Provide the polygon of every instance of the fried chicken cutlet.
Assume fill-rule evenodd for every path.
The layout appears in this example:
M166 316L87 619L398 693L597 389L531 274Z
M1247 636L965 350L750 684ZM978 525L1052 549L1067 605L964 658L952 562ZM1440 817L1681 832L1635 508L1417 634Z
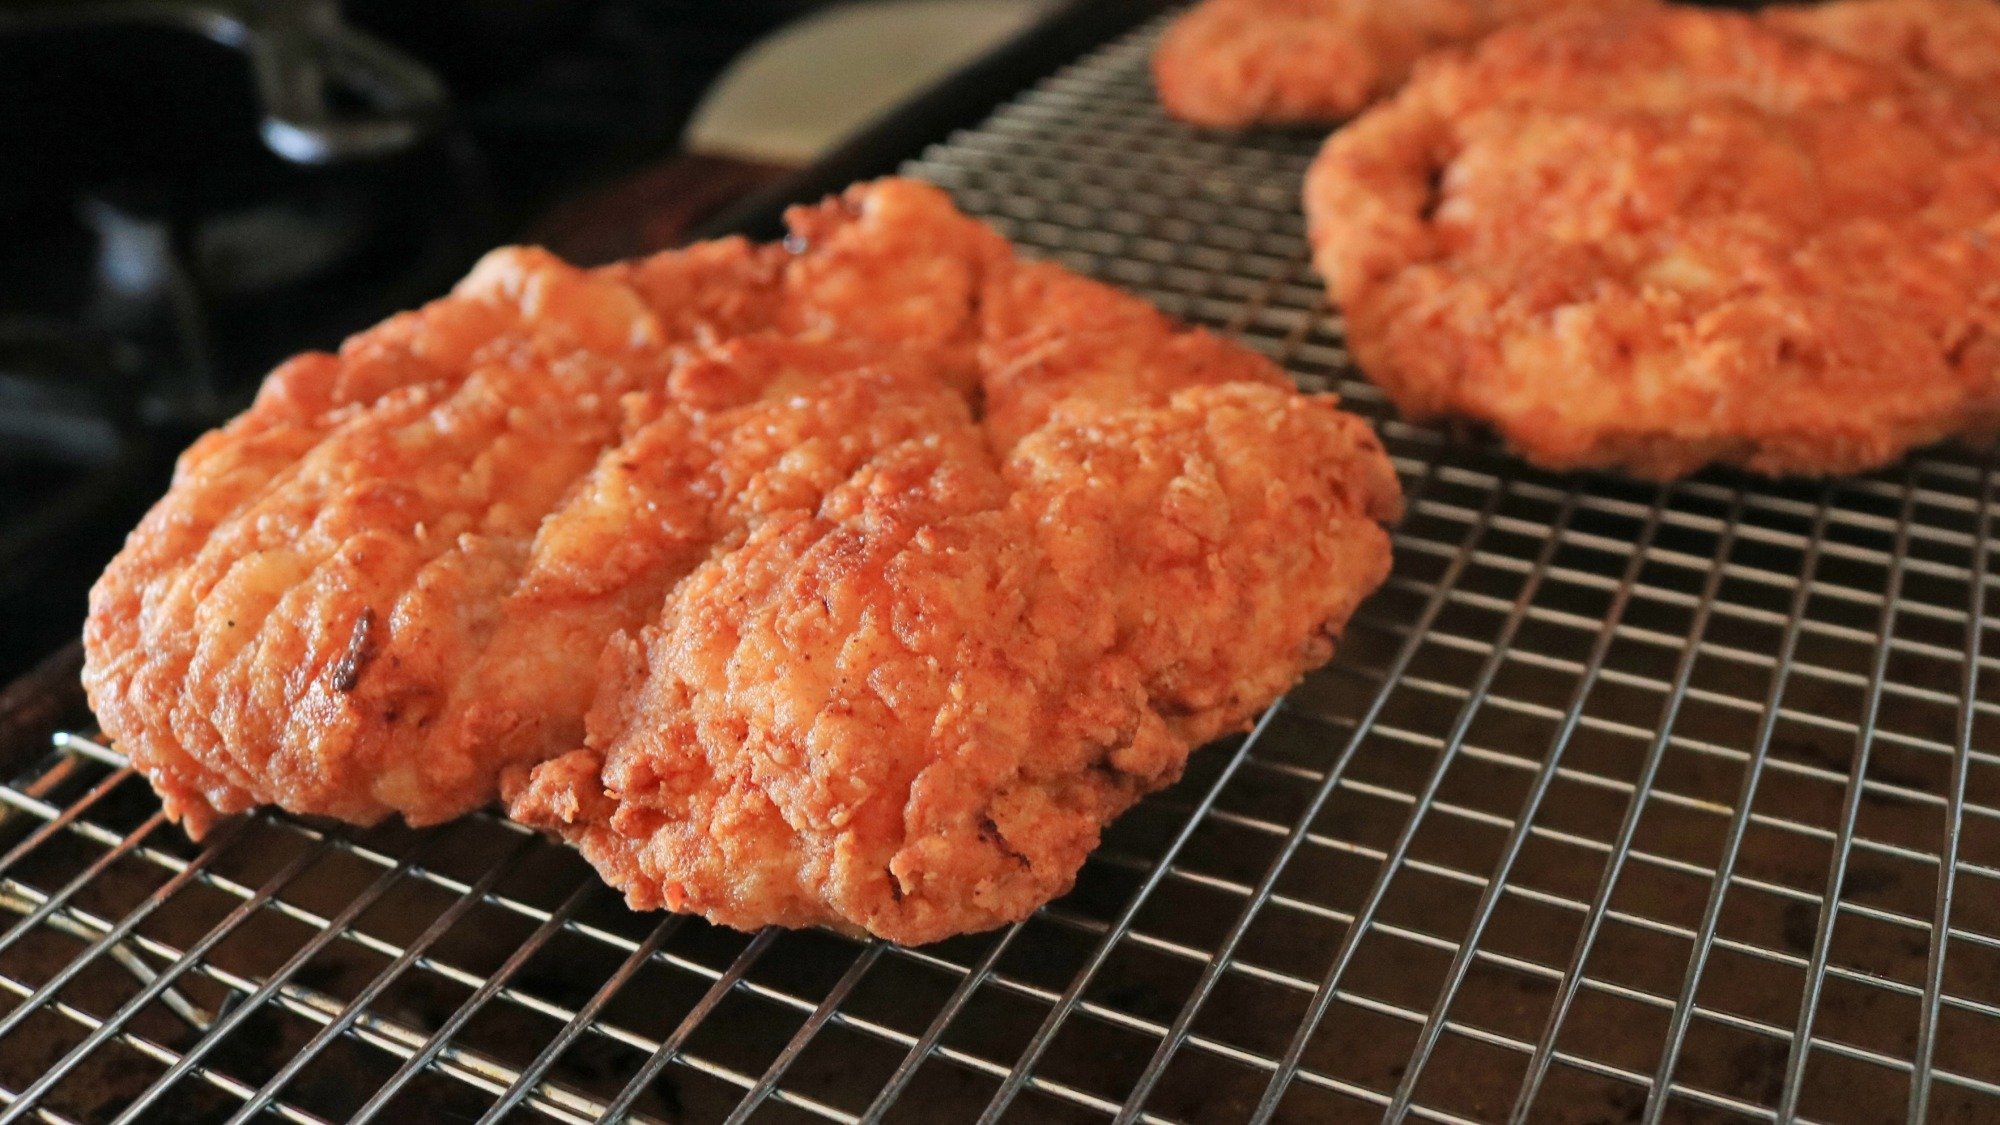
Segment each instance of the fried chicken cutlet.
M1343 314L1358 364L1411 416L1463 415L1489 424L1530 461L1558 469L1613 466L1664 479L1719 461L1773 474L1831 474L1880 466L1920 443L1993 431L2000 382L2000 138L1962 98L1899 67L1871 63L1726 12L1663 8L1615 15L1575 13L1501 31L1470 52L1428 63L1401 93L1330 139L1308 174L1305 201L1316 262Z
M392 813L433 824L505 795L512 816L571 840L636 906L697 912L734 926L826 924L916 942L1015 919L1067 888L1105 820L1178 775L1189 749L1243 723L1328 654L1349 613L1384 578L1398 486L1374 434L1327 397L1299 395L1267 359L1052 265L1027 262L933 187L887 180L794 214L785 246L726 241L587 272L536 251L497 251L448 298L276 371L250 411L187 452L172 488L93 591L85 680L101 722L191 833L257 803L367 823Z
M1839 0L1821 4L1788 4L1765 9L1760 15L1768 24L1864 58L1904 65L1958 86L1989 104L2000 99L2000 4L1990 0Z
M1610 8L1635 7L1649 0L1205 0L1176 19L1162 37L1152 61L1158 97L1171 115L1190 123L1214 127L1239 127L1263 123L1320 123L1344 119L1397 88L1419 58L1437 49L1472 42L1506 23L1573 7Z

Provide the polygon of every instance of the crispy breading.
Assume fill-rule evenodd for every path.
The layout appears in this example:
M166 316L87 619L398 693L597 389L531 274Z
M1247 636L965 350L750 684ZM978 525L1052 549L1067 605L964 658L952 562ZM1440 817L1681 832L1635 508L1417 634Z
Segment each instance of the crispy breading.
M1393 514L1395 485L1366 426L1323 402L1257 383L1233 382L1104 404L1090 419L1036 429L995 465L970 414L919 439L887 445L818 503L773 514L675 588L656 627L613 646L587 748L509 780L510 814L568 837L636 907L692 911L731 926L825 923L914 944L1015 920L1068 888L1106 820L1178 776L1190 748L1238 727L1331 651L1331 636L1387 570L1387 545L1373 520Z
M1904 65L1958 86L1987 102L2000 98L2000 4L1990 0L1837 0L1833 3L1780 5L1762 10L1762 18L1772 26L1811 38L1863 58Z
M171 490L144 520L94 589L86 633L86 684L99 720L162 794L169 812L199 836L217 815L268 802L365 823L397 810L421 824L453 816L490 799L492 777L465 779L484 750L429 752L440 720L456 706L451 689L501 620L496 607L526 563L537 524L619 434L619 394L665 376L664 330L629 289L529 250L491 256L451 297L352 339L338 356L303 355L273 373L252 409L183 454ZM689 261L726 283L748 251Z
M1470 53L1428 63L1402 93L1331 138L1309 173L1304 196L1316 261L1343 313L1358 364L1411 416L1460 415L1487 422L1529 460L1554 468L1613 466L1664 479L1719 461L1773 474L1857 472L1949 435L1989 433L2000 397L2000 139L1974 108L1939 85L1767 28L1750 17L1690 8L1610 15L1578 13L1501 31Z
M1154 80L1162 103L1172 115L1195 124L1234 128L1261 123L1332 122L1349 116L1397 88L1420 58L1437 49L1471 42L1507 23L1573 7L1610 8L1639 6L1649 0L1205 0L1176 19L1163 36L1153 59Z
M391 813L432 824L493 800L505 775L511 814L572 840L635 905L694 911L733 925L824 923L917 942L1017 918L1067 887L1105 820L1178 774L1190 748L1238 726L1331 652L1331 638L1385 574L1397 483L1373 433L1325 396L1300 396L1266 359L1054 266L1018 261L1004 241L924 185L887 180L793 215L787 248L724 242L587 272L535 251L496 252L449 298L277 371L250 412L200 442L93 593L85 680L101 721L194 835L221 815L264 803L366 823Z

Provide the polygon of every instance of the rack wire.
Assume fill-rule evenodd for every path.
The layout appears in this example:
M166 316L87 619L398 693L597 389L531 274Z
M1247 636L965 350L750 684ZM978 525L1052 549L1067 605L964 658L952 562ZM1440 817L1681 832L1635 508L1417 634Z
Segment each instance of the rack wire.
M488 813L422 834L391 826L365 831L260 813L191 846L112 750L68 736L0 789L0 1121L279 1120L911 1120L1189 1122L1395 1118L1450 1121L1991 1119L2000 1096L2000 757L1992 748L2000 658L1987 643L1995 475L1987 458L1932 451L1876 475L1800 485L1718 473L1666 486L1535 472L1479 442L1400 422L1355 374L1306 262L1296 187L1318 139L1295 133L1203 135L1162 118L1144 75L1153 27L1097 51L909 165L1024 245L1235 334L1377 422L1410 494L1392 580L1351 625L1340 654L1240 737L1197 754L1184 781L1117 822L1069 896L1005 930L911 950L815 932L738 934L674 916L630 914L573 856Z

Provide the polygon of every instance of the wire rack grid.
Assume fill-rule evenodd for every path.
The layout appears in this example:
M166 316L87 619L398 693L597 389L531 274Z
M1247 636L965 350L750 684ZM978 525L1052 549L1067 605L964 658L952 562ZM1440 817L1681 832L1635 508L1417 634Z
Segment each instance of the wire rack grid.
M1483 444L1400 422L1354 373L1306 260L1295 191L1317 138L1296 134L1202 135L1161 117L1144 74L1154 27L1100 49L909 165L1028 248L1149 296L1173 313L1231 331L1377 422L1410 494L1393 578L1351 625L1340 654L1239 737L1196 755L1183 782L1119 820L1069 896L1007 930L911 950L815 932L738 934L677 917L632 915L573 856L488 813L434 831L354 830L269 814L237 819L198 848L182 838L115 752L68 736L0 790L0 1121L277 1120L912 1120L1185 1122L1397 1118L1449 1121L1993 1119L2000 1102L2000 761L1986 610L1995 479L1987 460L1933 452L1874 476L1798 485L1717 473L1667 486L1534 472Z

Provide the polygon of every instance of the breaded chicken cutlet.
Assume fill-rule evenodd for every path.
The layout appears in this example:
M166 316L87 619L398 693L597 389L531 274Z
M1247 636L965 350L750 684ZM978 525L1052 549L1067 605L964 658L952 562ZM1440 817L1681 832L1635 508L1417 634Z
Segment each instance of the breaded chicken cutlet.
M1268 360L1059 267L1027 262L933 188L892 179L794 214L784 247L726 241L585 271L533 250L496 251L448 298L276 371L250 411L187 451L172 487L93 590L85 680L100 721L191 833L258 803L367 823L390 814L435 823L504 796L512 816L571 840L635 906L695 912L733 926L826 924L916 943L1016 919L1067 888L1106 820L1178 775L1190 748L1242 725L1329 652L1354 606L1385 577L1398 484L1375 436L1328 397L1299 395Z
M1633 8L1649 0L1205 0L1177 18L1164 33L1152 61L1158 97L1171 115L1191 123L1212 127L1331 122L1346 118L1400 86L1418 59L1437 49L1469 43L1510 22L1575 7Z
M1429 62L1400 94L1332 137L1308 174L1305 201L1316 262L1345 316L1350 347L1363 369L1411 416L1463 415L1490 424L1527 459L1555 469L1614 466L1665 479L1720 461L1771 474L1833 474L1877 467L1928 441L1993 431L2000 382L2000 138L1965 99L1900 67L1871 63L1730 13L1663 7L1614 15L1575 13L1501 31L1470 52Z
M1906 66L1961 87L1989 104L2000 100L2000 4L1990 0L1835 0L1831 3L1782 5L1762 10L1761 18L1772 26L1808 37L1860 57Z

